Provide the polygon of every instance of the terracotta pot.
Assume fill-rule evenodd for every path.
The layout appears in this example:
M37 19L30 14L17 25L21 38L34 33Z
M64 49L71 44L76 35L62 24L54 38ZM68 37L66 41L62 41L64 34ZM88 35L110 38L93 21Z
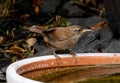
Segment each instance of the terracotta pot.
M30 78L26 78L20 75L21 74L27 72L38 70L41 70L49 68L64 67L72 66L76 66L80 65L82 66L91 65L112 64L120 64L120 54L118 53L79 53L81 54L77 54L77 62L75 62L75 59L70 55L66 54L58 55L62 58L59 61L59 65L56 61L55 57L52 55L42 56L36 57L25 59L12 63L7 69L6 75L7 81L7 83L42 83L42 82L37 81L29 79ZM32 73L28 74L28 77L35 76L37 76L37 73Z

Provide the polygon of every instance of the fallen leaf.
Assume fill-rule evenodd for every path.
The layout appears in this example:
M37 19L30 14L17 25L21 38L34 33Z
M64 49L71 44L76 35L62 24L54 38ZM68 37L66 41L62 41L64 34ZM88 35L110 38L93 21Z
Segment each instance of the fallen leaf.
M25 52L25 50L23 48L19 47L15 44L16 45L14 45L8 49L14 52Z
M26 40L26 42L29 46L30 47L34 45L37 41L37 39L35 38L30 38Z
M104 21L100 22L90 28L96 31L106 26L108 26L108 22Z
M18 59L22 59L25 58L25 55L21 53L20 53L16 54L16 55Z
M34 10L37 15L39 12L39 6L35 6Z
M36 5L40 6L42 4L42 0L35 0L33 1L34 5Z
M24 30L29 30L27 31L38 33L42 34L43 28L45 27L41 27L39 26L34 25L30 27L24 26Z

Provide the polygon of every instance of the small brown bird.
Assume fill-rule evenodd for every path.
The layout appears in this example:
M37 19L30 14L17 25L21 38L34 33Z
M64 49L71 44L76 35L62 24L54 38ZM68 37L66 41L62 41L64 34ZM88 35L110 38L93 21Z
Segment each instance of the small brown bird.
M51 51L57 59L61 58L58 56L57 55L52 49L51 47L55 48L59 50L66 50L66 49L70 50L70 52L75 58L75 53L71 50L69 49L72 48L74 46L82 35L84 33L88 31L94 31L90 29L86 29L82 27L77 25L72 25L74 26L62 27L57 27L53 28L43 31L39 29L39 26L34 26L30 28L28 28L29 31L38 33L42 35L44 40L48 45Z

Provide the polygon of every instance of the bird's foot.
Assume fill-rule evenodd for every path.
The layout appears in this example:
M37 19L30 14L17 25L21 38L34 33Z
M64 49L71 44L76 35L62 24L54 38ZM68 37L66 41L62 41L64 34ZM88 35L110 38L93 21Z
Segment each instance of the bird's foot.
M71 56L72 55L74 59L73 61L76 65L77 61L77 57L75 56L77 56L71 49L70 52Z
M59 66L60 64L60 60L61 58L57 55L53 55L56 57L56 61Z
M60 63L60 59L61 59L55 52L52 48L48 46L51 51L56 58L56 61L59 66Z
M73 55L74 60L72 61L76 64L77 63L77 59L76 55Z

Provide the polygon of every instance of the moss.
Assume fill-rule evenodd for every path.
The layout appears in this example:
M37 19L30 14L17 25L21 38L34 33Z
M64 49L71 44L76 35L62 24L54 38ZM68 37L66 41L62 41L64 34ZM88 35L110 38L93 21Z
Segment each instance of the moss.
M85 81L77 82L78 83L119 83L120 81L120 74L114 74L109 76L97 78L91 79Z

